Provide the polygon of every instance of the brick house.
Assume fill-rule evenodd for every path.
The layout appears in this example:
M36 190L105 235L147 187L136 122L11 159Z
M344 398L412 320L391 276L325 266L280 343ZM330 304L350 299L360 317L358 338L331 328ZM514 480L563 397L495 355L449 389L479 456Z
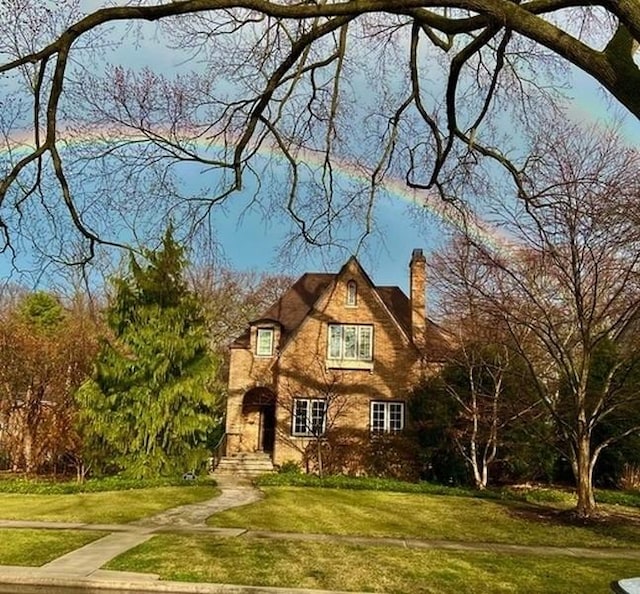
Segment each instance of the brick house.
M226 417L226 456L257 452L265 452L277 466L288 460L300 462L311 441L332 429L384 432L401 432L407 424L407 394L416 381L435 363L445 339L437 326L426 318L426 260L421 249L413 250L409 267L410 283L409 299L398 287L375 286L355 257L350 258L337 273L306 273L272 306L232 343Z

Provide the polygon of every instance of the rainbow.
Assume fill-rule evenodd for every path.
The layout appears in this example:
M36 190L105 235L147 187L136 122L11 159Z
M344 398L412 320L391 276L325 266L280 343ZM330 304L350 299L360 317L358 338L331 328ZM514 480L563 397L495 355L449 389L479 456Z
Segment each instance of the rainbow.
M397 178L385 177L379 185L377 191L381 191L392 199L397 199L409 205L421 208L449 227L465 233L474 240L497 252L508 250L514 244L501 231L471 212L464 213L453 205L447 204L439 197L407 186L405 181ZM60 138L64 146L79 146L88 145L97 146L111 142L124 141L131 142L149 140L143 134L126 131L115 131L105 132L97 132ZM349 161L332 159L332 171L334 175L354 181L363 186L371 186L373 171ZM6 142L4 147L0 147L0 155L13 152L22 153L33 149L34 145L32 135L24 133ZM296 160L307 165L311 171L319 171L323 165L324 153L298 148L295 155ZM287 160L277 146L262 142L257 148L253 148L254 154L266 159L276 159L280 164L287 165ZM205 151L223 150L227 147L215 139L201 137L188 143L191 149Z

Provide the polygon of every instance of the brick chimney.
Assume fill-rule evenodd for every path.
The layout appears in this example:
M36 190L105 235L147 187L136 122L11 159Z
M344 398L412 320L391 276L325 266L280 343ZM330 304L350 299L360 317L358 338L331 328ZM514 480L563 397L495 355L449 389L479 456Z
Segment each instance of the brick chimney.
M410 295L411 317L412 339L415 345L420 349L424 349L426 342L426 260L422 249L414 249L412 255L409 267L410 271Z

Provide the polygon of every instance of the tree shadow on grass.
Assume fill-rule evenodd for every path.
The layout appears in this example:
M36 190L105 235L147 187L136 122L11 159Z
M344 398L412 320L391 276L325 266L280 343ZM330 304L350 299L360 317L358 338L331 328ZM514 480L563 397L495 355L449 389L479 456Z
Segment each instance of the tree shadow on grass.
M603 537L619 539L627 546L634 542L640 548L640 510L628 508L621 508L611 505L599 505L597 513L589 518L580 517L576 514L574 509L563 509L549 505L544 505L527 502L501 501L507 508L508 514L515 519L552 526L561 526L581 528L587 529L593 533Z

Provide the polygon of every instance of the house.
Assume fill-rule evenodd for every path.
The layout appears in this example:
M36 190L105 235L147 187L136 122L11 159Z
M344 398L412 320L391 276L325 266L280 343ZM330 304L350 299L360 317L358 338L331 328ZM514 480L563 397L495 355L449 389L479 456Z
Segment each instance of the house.
M302 462L311 443L335 430L371 433L394 433L403 431L407 424L407 394L419 378L436 364L444 339L437 326L426 318L426 260L421 249L415 249L409 266L410 294L408 298L399 287L376 286L354 256L336 273L307 273L297 280L285 294L259 318L251 321L246 331L232 343L231 349L226 424L226 457L263 451L277 466L289 461Z

